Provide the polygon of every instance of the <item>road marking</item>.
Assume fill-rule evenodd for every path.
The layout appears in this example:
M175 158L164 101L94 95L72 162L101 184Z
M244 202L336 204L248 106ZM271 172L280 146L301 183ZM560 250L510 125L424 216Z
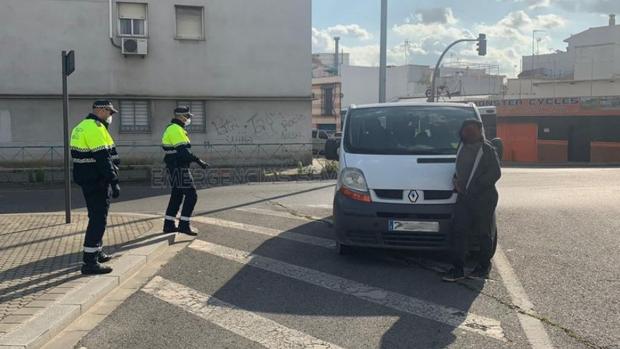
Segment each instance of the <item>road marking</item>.
M525 311L534 315L536 314L533 306L503 251L498 244L498 246L493 260L495 266L499 273L507 290L510 295L513 304ZM517 313L521 325L532 348L537 349L544 349L553 348L552 343L547 334L542 322L534 317L526 315L521 313Z
M174 305L192 314L208 321L222 328L262 345L267 348L285 349L294 348L340 349L337 345L321 340L297 330L286 327L274 321L220 300L210 295L204 294L188 287L165 279L157 275L147 285L143 287L142 291L170 304Z
M272 216L277 217L294 219L306 221L311 221L312 219L306 217L294 215L288 212L284 211L280 211L258 208L249 207L245 208L240 208L234 209L237 211L249 213L259 214Z
M268 236L273 237L281 238L293 241L312 245L327 248L335 248L336 243L332 240L304 234L264 227L229 221L211 217L193 217L193 220L197 222L233 229L246 231Z
M313 208L317 208L332 209L333 207L333 205L331 204L311 204L309 205L305 205L305 206Z
M266 215L285 218L301 220L306 221L321 221L329 223L332 223L330 218L324 218L308 215L301 213L298 215L289 212L266 209L248 207L246 208L237 208L236 210L238 211L250 213Z
M499 321L470 313L454 308L444 306L416 298L389 291L330 274L276 260L227 247L196 239L189 247L195 250L223 258L228 260L258 268L340 293L356 297L363 300L417 316L435 321L502 341L506 341Z

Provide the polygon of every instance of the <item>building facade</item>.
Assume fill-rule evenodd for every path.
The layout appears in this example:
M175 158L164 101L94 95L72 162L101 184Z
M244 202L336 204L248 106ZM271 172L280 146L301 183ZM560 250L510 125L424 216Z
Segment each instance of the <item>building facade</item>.
M110 98L120 110L111 127L111 132L118 144L157 145L176 105L189 105L195 115L190 131L193 143L206 145L310 143L311 117L311 42L311 0L261 0L146 0L138 1L92 0L87 1L5 0L0 15L3 30L0 34L3 58L0 62L0 146L21 145L62 145L61 49L75 49L76 71L69 77L70 125L74 125L89 112L93 99ZM274 157L257 155L255 161L263 163ZM290 151L287 156L306 156ZM234 162L233 158L222 157L222 161Z
M447 65L441 68L437 86L441 99L448 99L458 96L485 95L499 95L503 93L505 76L491 73L487 67L481 67L480 65L460 63L452 66ZM421 65L387 66L386 87L386 101L395 101L416 98L425 98L430 91L433 71L432 67ZM379 67L351 66L342 66L343 106L378 103L379 86Z
M509 161L524 162L573 162L620 163L620 25L616 25L613 14L608 25L589 29L565 40L568 44L567 51L543 55L523 57L523 70L518 79L508 79L507 94L504 98L475 102L481 105L497 105L497 134L504 140L505 146L504 158Z
M312 108L312 120L313 128L320 130L335 132L341 130L341 107L342 95L340 76L330 76L332 77L317 78L313 79L312 92L313 97Z

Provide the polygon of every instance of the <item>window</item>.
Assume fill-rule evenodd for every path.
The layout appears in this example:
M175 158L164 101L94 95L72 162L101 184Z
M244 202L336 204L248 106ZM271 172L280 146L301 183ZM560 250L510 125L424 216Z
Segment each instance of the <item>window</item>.
M186 40L204 40L203 7L187 6L180 6L175 6L176 18L176 38Z
M177 106L189 106L190 110L193 115L191 125L188 127L188 131L196 133L206 133L206 105L205 101L194 100L192 101L177 101Z
M404 106L402 107L388 107L362 108L350 111L347 117L345 128L347 132L344 139L344 147L347 152L361 154L406 155L455 155L459 144L459 131L463 122L469 119L478 119L474 109L470 107L437 107L415 106Z
M119 28L118 29L120 36L136 36L143 37L147 35L147 5L143 3L118 3Z
M120 103L120 131L130 133L150 133L150 106L148 101L140 100L122 100Z
M333 115L334 113L334 99L333 101L334 93L333 95L334 88L332 87L323 87L322 90L322 110L321 114L325 116Z

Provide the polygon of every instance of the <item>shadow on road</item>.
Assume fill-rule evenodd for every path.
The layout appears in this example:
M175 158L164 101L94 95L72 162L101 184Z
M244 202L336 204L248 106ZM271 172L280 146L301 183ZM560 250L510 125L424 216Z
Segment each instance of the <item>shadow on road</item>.
M387 349L402 348L446 348L455 341L454 331L460 324L440 322L391 307L380 302L374 303L355 295L355 291L342 285L338 291L326 286L330 281L316 279L310 283L294 278L290 279L264 269L246 265L212 295L218 299L247 310L261 314L273 314L277 317L320 317L341 318L342 325L334 325L332 320L323 323L346 329L346 335L372 336L372 331L377 331L366 318L394 318L398 319L382 334L379 347ZM438 254L409 252L405 253L373 249L356 249L351 255L340 256L333 250L273 238L261 244L252 254L346 279L354 284L362 284L414 298L424 304L431 304L457 310L454 314L462 314L463 320L484 285L484 281L477 281L475 287L466 287L442 282L438 273L410 266L405 257L437 263L445 261L445 256ZM309 222L288 231L324 237L331 229L325 224L320 224L324 229L322 233L317 222ZM351 329L356 323L369 325L368 330L362 327ZM335 342L341 345L351 342ZM319 325L311 325L316 329Z

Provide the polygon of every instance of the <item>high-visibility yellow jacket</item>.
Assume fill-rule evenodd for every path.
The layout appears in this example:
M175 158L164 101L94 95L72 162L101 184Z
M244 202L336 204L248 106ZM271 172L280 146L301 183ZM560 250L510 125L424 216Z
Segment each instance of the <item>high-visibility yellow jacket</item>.
M101 121L93 114L89 114L86 118L79 123L72 131L70 143L72 160L73 160L73 176L76 183L82 185L96 183L118 183L118 167L120 160L113 140L107 129L107 124Z
M199 161L199 160L191 151L191 143L187 132L184 127L183 123L174 118L164 131L162 138L162 147L165 153L164 160L168 168L188 168L191 163Z

